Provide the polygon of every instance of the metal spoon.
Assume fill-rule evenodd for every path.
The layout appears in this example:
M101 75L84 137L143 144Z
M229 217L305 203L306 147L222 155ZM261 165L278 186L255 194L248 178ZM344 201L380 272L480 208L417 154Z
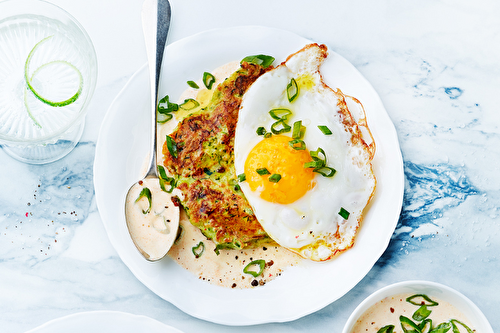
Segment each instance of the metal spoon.
M161 208L164 208L165 200L171 202L168 194L160 190L157 172L157 119L158 87L162 60L170 23L171 12L169 0L145 0L142 9L142 19L143 29L146 45L149 67L151 90L152 130L150 160L149 169L144 179L137 182L128 191L125 205L126 223L130 234L135 245L141 254L149 261L155 261L164 257L172 245L177 234L179 219L178 207L170 205L167 214L171 216L161 218ZM153 209L147 213L143 213L145 208L140 208L136 202L139 194L145 187L149 188L152 194L158 193L152 197ZM163 203L160 208L160 212L154 210L156 196L160 198ZM146 231L146 235L138 235ZM145 230L144 223L148 224Z

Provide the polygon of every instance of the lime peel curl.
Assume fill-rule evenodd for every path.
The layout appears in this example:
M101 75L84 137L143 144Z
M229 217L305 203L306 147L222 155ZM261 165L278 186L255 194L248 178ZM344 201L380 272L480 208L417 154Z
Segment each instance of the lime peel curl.
M73 103L78 99L82 92L83 86L83 77L80 71L72 64L67 61L63 60L55 60L44 64L37 68L30 77L29 74L29 68L31 60L35 52L41 44L51 39L54 35L51 35L39 41L32 49L28 55L25 64L24 71L24 75L25 81L29 90L33 93L35 97L44 103L50 106L55 107L61 107L66 106ZM77 91L69 98L65 100L59 101L53 101L43 97L40 93L36 91L32 84L32 82L37 73L44 68L54 64L62 64L68 66L76 72L79 78L79 85ZM26 94L27 90L24 93L24 100L27 111L30 118L34 121L35 125L40 128L42 127L39 122L35 119L28 106Z

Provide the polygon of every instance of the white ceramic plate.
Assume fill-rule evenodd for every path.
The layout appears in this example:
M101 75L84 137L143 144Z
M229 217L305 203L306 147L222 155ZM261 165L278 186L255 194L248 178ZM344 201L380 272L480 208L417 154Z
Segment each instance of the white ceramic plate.
M181 331L145 316L135 315L121 312L109 311L94 311L90 312L84 312L70 315L50 321L25 333L90 333L107 333L111 332L130 333L144 332L153 333L183 333Z
M373 163L377 181L376 194L364 221L354 247L331 262L322 263L306 262L286 270L280 277L259 288L244 290L226 289L203 282L168 258L156 263L150 263L143 259L132 243L125 224L124 207L125 196L130 185L140 179L148 153L150 124L148 71L146 65L136 73L111 105L103 122L97 144L94 168L94 179L97 204L110 240L123 261L138 279L155 293L190 315L209 321L229 325L249 325L262 323L291 321L321 309L344 295L363 278L386 249L399 217L402 201L404 184L402 158L395 129L374 89L347 60L330 50L330 55L321 68L325 81L332 87L340 87L344 93L357 97L365 106L368 122L377 145L377 150ZM176 42L167 47L161 77L160 95L169 94L174 101L187 86L185 81L198 79L204 71L210 71L225 63L255 54L269 54L276 58L276 63L280 63L290 54L298 50L311 41L289 32L264 27L249 26L228 29L207 31Z
M345 325L342 333L350 333L354 325L359 317L374 304L387 297L399 294L426 294L432 299L433 297L442 300L451 304L467 317L472 326L471 329L475 329L475 332L488 333L493 333L492 327L482 312L474 303L461 293L447 286L437 283L429 281L403 281L385 287L373 293L362 302L358 306L351 315Z

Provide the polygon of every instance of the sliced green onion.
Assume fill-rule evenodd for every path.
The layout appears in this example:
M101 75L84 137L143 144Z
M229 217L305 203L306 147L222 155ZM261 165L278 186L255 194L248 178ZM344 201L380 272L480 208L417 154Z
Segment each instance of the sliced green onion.
M169 136L167 134L166 138L167 146L169 152L172 157L177 158L178 154L177 145L175 141Z
M267 132L265 128L263 127L258 127L256 131L257 135L262 136L266 134Z
M204 72L203 77L203 82L207 89L210 90L215 82L216 81L214 76L210 73L206 72Z
M170 113L164 114L158 113L157 116L157 123L158 123L162 124L167 122L173 118L173 115Z
M393 325L387 325L383 327L376 332L378 333L393 333L395 326Z
M293 140L289 141L289 145L295 150L305 150L306 148L305 142L302 140L301 140L295 139L297 140Z
M274 62L275 58L271 56L263 55L256 55L252 56L248 56L243 59L242 59L241 63L245 62L250 63L256 64L262 66L263 68L267 68L268 67Z
M256 169L256 172L260 175L266 175L271 173L266 169L268 168L258 168L260 169Z
M190 110L194 109L199 106L200 106L200 103L197 101L191 98L184 100L184 103L180 104L179 107L185 110Z
M421 305L432 306L436 306L439 304L438 303L430 299L427 295L423 294L415 294L406 298L406 301L414 305ZM420 298L420 301L415 301L415 299L419 300Z
M195 258L200 258L204 252L205 248L205 246L203 242L201 240L196 246L192 247L192 253L194 254Z
M452 326L449 322L445 322L440 324L434 328L432 329L431 333L444 333L449 331Z
M292 113L289 109L283 108L277 108L269 111L269 113L273 119L277 120L281 120L285 119L286 120L289 114L290 115Z
M194 81L187 81L187 83L190 87L195 89L199 89L198 83L197 85Z
M254 277L257 277L262 274L263 271L265 267L265 260L261 259L257 260L255 260L249 263L243 270L244 273L246 274L250 274ZM256 266L260 267L258 271L256 271L252 269Z
M264 134L264 138L268 138L272 137L272 133L270 132L268 132Z
M324 161L320 160L315 160L317 161L312 161L304 163L304 168L319 168L324 167Z
M346 220L348 219L350 214L347 210L342 207L341 206L339 213L338 213L342 218Z
M421 321L425 319L429 316L432 311L428 309L426 305L422 305L413 313L412 318L412 319L417 321Z
M406 317L401 315L399 318L400 320L401 326L403 330L403 332L407 333L419 333L420 331L420 329L417 324L416 324L410 319Z
M174 242L174 244L176 244L177 245L184 234L184 228L183 226L179 224L179 228L177 232L176 238Z
M271 131L273 134L277 134L286 133L291 131L291 126L285 123L286 119L282 119L277 121L271 125Z
M316 151L310 151L310 155L316 162L316 160L320 160L324 161L325 166L326 164L326 155L323 149L319 147ZM323 155L323 157L320 157L319 154Z
M54 107L60 107L65 106L71 104L76 101L79 97L82 91L83 85L83 78L81 73L75 66L70 63L66 61L60 60L52 61L41 66L32 74L31 79L29 76L29 67L33 56L38 47L53 37L53 34L43 39L36 44L30 52L26 60L24 70L24 75L26 83L28 87L31 91L38 99L44 103ZM32 80L41 69L45 67L57 63L66 65L73 69L77 74L79 78L79 86L77 90L74 95L65 100L59 101L52 101L45 98L39 93L35 89L32 85Z
M169 96L167 95L161 99L159 100L157 108L158 114L168 115L170 115L165 117L169 117L167 121L171 119L172 117L173 116L169 114L172 112L178 111L179 107L179 105L175 103L171 103L169 100Z
M313 172L318 173L327 178L330 178L334 176L336 172L336 171L334 168L326 166L322 166L324 167L319 167L314 169Z
M245 173L241 173L243 174L239 174L238 177L237 175L239 182L244 182L246 180L246 176Z
M456 325L456 323L457 323L466 329L468 333L473 333L474 331L467 326L467 325L462 322L455 319L451 319L450 322L452 326L453 331L451 332L456 333L460 333L460 331Z
M176 185L175 178L167 176L165 169L162 165L157 165L157 169L158 171L160 188L165 192L169 193L173 193L172 192ZM167 183L170 187L168 190L165 186Z
M290 103L291 102L292 102L298 97L299 93L299 88L295 79L293 77L290 82L287 86L287 97Z
M324 135L331 135L332 133L330 129L326 126L322 125L318 125L318 127Z
M148 201L148 209L146 210L142 210L143 214L147 214L150 212L152 205L151 191L146 187L144 187L141 191L138 197L135 201L136 204L141 198L146 197Z
M334 176L337 171L333 168L326 165L326 154L322 148L319 148L315 151L310 151L310 155L313 161L308 162L304 163L304 168L314 168L313 172L318 173L325 177L330 178Z
M429 333L431 331L432 327L432 320L430 319L426 319L420 323L419 326L421 333Z
M297 121L293 123L292 138L295 139L302 139L305 131L305 127L302 126L302 122L301 121Z
M272 174L268 179L269 181L274 183L278 183L281 179L282 178L280 174Z

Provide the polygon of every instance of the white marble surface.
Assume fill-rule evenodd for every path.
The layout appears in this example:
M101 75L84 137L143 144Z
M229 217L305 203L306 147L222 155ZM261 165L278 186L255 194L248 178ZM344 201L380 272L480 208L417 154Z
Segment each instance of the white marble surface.
M490 0L356 1L293 1L171 0L173 17L169 43L207 29L243 25L263 25L285 29L326 44L354 64L377 90L398 132L404 162L406 179L404 203L399 223L388 249L365 278L351 291L336 302L313 314L289 323L260 325L256 327L227 327L195 319L159 298L140 283L122 262L108 241L95 204L92 167L99 127L110 103L127 81L146 61L140 18L141 0L53 0L56 4L67 10L81 22L94 42L99 62L99 78L82 141L70 155L53 164L38 166L21 164L0 151L0 331L18 333L36 327L52 319L83 311L110 310L146 315L186 332L302 332L319 331L340 332L352 310L370 293L390 283L410 279L426 279L445 284L462 292L481 308L495 331L500 331L500 221L498 208L500 204L500 138L497 96L500 85L500 3Z

